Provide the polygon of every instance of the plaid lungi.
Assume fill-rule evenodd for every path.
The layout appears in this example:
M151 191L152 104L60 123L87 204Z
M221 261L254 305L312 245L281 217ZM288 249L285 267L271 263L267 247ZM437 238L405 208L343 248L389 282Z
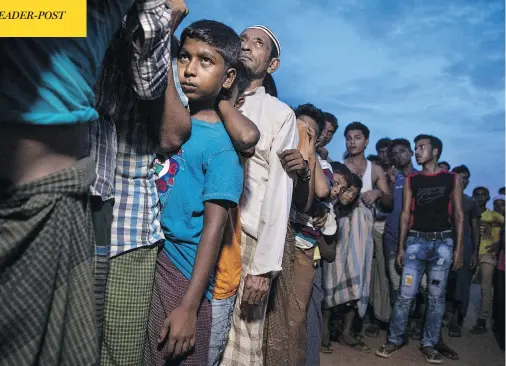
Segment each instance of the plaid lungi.
M248 319L246 319L242 316L241 305L244 287L244 278L248 270L241 272L241 280L237 295L235 306L232 318L232 326L229 333L227 343L222 360L220 365L239 366L243 365L248 366L252 365L259 366L263 365L262 347L263 343L263 333L265 317L267 306L267 301L264 302L250 309ZM257 245L257 240L243 232L241 233L241 246L242 268L248 269Z
M285 243L281 273L273 280L268 305L263 335L264 343L263 353L265 366L303 366L306 358L306 315L312 289L315 271L314 264L314 248L308 249L300 249L295 246L295 233L289 224Z
M106 293L104 321L104 331L101 349L101 365L142 366L144 348L147 341L147 327L152 295L157 255L159 250L157 245L133 250L111 258L110 263Z
M95 178L95 163L90 157L79 161L73 166L28 183L4 188L0 193L0 365L96 365L98 361L98 344L93 286L93 272L94 242L88 193L89 187Z
M149 317L148 330L148 341L146 345L144 356L144 365L163 366L179 365L182 366L206 366L207 364L211 333L212 317L212 310L210 301L204 296L200 305L197 316L195 340L195 349L183 358L176 360L169 359L169 355L167 351L167 342L162 349L158 351L158 340L164 322L166 318L174 309L180 305L187 290L190 282L174 265L162 249L158 255L151 309Z

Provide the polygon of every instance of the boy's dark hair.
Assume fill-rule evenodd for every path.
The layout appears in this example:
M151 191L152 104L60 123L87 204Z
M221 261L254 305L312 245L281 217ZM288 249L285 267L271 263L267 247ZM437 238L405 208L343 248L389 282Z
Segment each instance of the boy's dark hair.
M453 168L452 172L456 173L457 174L462 173L466 173L470 176L469 177L471 176L470 171L466 165L461 165Z
M326 122L328 122L337 130L339 126L338 125L338 121L336 117L332 114L328 112L324 112Z
M402 138L399 138L392 140L389 146L389 150L388 151L389 155L391 155L394 147L397 146L403 146L407 148L412 152L412 149L410 143L407 139Z
M379 161L380 160L378 155L370 154L365 158L368 160L373 163L378 163Z
M370 132L369 128L360 122L352 122L346 126L344 133L344 136L346 136L348 132L353 130L357 130L361 131L364 135L366 139L369 139L370 133Z
M270 95L277 98L278 94L276 85L274 80L271 74L269 73L267 73L263 81L263 85L265 89L265 92Z
M438 166L441 165L447 165L450 169L451 167L451 165L446 161L440 161L442 162L438 162Z
M439 138L432 135L422 134L421 134L416 137L415 136L414 142L416 143L420 140L424 139L428 139L430 142L432 148L434 149L438 149L438 154L437 158L438 160L441 156L443 149L443 144L441 140ZM437 163L440 164L444 162L442 162ZM447 163L446 163L446 164L450 165Z
M506 192L506 187L502 187L498 190L498 194L500 194L504 195Z
M343 175L347 181L348 185L352 184L351 183L352 177L352 173L348 167L344 164L339 162L331 162L330 164L334 173Z
M358 188L359 192L362 189L363 185L363 184L362 180L360 176L354 173L352 173L351 180L349 186ZM358 198L358 195L357 196Z
M241 49L241 42L239 37L233 29L223 23L211 20L201 20L193 23L184 29L181 36L181 44L182 46L187 38L191 38L209 45L216 49L219 54L223 57L226 67L235 66L238 62Z
M325 116L323 112L312 104L308 103L305 104L297 106L294 111L297 118L298 117L304 115L309 117L311 118L316 122L321 133L325 127Z
M488 188L481 186L479 186L473 189L473 196L477 194L479 190L480 191L484 191L486 192L488 196L490 196L490 192L489 192Z
M243 63L239 61L235 66L236 70L236 77L234 81L234 85L236 85L238 89L238 94L239 96L243 94L246 90L250 84L251 80L250 75L247 70Z
M379 152L380 149L387 148L391 145L392 141L390 138L382 138L377 142L375 147L377 152Z

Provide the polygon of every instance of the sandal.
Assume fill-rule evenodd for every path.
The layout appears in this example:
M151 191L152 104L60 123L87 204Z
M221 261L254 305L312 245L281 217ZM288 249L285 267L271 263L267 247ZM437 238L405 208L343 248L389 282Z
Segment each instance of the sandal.
M448 335L451 337L457 337L457 338L462 336L461 328L458 326L453 324L449 324L448 327Z
M395 344L391 343L386 343L388 344L383 345L377 350L375 354L380 357L385 358L389 358L401 348L401 347Z
M323 343L320 347L320 352L326 354L331 354L333 351L333 349L330 342L329 343L325 345Z
M370 353L371 351L371 349L363 342L359 340L357 340L355 341L357 342L349 343L340 338L339 343L342 345L344 345L352 348L360 352L365 353Z
M378 338L380 333L380 329L378 325L373 325L375 324L371 325L366 329L365 329L364 333L367 337L372 338Z
M442 360L441 354L432 347L426 347L421 349L421 351L423 354L427 362L433 364L442 364L443 362L443 358Z

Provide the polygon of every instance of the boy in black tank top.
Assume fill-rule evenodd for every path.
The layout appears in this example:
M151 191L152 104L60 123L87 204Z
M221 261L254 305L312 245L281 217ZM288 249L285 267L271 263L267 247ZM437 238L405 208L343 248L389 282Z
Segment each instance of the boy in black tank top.
M439 364L443 362L441 356L435 349L439 340L441 325L445 309L445 293L448 276L453 258L453 269L459 269L462 265L463 227L464 219L462 205L462 183L455 173L450 173L439 168L437 163L442 151L442 142L436 137L428 135L419 135L415 140L415 154L417 163L423 166L422 172L411 175L406 179L403 194L403 208L400 219L400 231L397 261L399 265L403 265L400 293L396 301L390 325L388 343L380 347L376 353L380 357L390 358L402 345L411 305L418 291L424 272L428 273L428 305L422 342L422 351L427 362ZM456 234L456 246L454 246L452 216Z

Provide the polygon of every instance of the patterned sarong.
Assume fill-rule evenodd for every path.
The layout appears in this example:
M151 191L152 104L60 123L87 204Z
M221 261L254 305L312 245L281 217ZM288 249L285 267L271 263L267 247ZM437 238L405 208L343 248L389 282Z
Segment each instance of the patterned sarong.
M242 316L241 303L244 285L244 278L257 245L257 241L242 231L241 242L241 246L242 268L247 270L241 272L241 281L238 292L232 320L232 326L230 330L224 354L222 360L221 365L237 366L248 366L252 365L259 366L263 365L262 347L263 343L263 334L265 317L267 306L267 301L249 309L247 320Z
M79 161L73 166L28 183L7 187L0 194L0 365L96 365L98 361L98 342L95 310L93 269L94 249L93 231L88 196L89 186L95 178L95 163L90 157Z
M351 216L341 218L339 223L340 227L335 262L331 263L323 262L323 274L324 308L329 308L355 300L358 300L358 308L359 314L362 318L367 310L369 295L369 289L371 274L371 268L373 253L373 241L372 237L373 221L373 212L360 201L358 207L353 210Z

